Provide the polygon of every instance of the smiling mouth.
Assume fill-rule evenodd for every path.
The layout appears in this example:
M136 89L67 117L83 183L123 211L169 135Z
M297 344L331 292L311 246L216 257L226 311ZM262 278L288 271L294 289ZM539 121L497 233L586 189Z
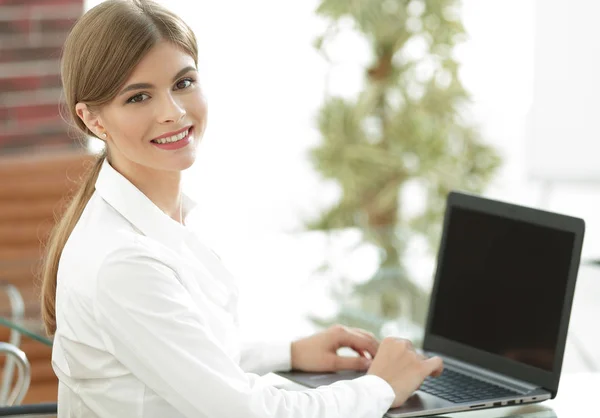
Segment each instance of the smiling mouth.
M189 128L182 132L178 134L158 139L151 140L152 143L159 144L165 144L178 142L185 138L193 127L189 127Z

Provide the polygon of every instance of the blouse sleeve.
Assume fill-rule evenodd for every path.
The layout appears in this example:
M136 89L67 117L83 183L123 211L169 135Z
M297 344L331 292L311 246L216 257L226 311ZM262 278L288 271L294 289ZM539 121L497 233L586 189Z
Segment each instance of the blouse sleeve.
M133 245L110 254L99 270L95 306L101 334L108 350L142 382L186 416L192 417L205 416L216 418L243 416L250 418L268 417L287 418L361 418L382 417L393 402L394 394L390 386L384 380L372 375L307 391L288 391L267 385L259 375L245 372L221 347L210 331L206 320L207 316L193 301L174 271L142 247Z
M255 341L243 341L241 351L240 366L244 371L262 375L270 372L279 371L289 371L291 368L291 341L273 341L269 342Z

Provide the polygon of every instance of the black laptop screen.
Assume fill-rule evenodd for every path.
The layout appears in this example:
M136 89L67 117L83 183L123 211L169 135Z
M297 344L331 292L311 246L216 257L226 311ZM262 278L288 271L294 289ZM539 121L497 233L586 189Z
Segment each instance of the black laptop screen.
M441 255L438 287L430 330L432 334L542 369L552 371L557 344L560 321L575 237L573 233L455 207L451 209L444 250Z

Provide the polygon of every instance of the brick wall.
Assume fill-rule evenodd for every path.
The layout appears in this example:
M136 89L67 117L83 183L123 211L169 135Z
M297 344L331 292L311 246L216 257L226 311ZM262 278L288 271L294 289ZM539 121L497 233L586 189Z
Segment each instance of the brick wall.
M82 16L84 0L0 0L0 153L18 152L41 149L70 148L81 145L68 134L68 127L59 114L59 105L61 98L61 85L59 73L59 64L61 49L68 33L78 17Z
M70 188L67 178L77 178L86 155L77 153L76 148L81 152L81 147L68 133L68 127L59 114L61 91L59 63L62 46L70 29L83 12L84 0L0 0L0 175L8 181L0 182L0 279L11 282L19 288L25 300L27 317L39 317L39 285L35 274L39 266L40 245L53 222L53 214L60 207L58 203ZM31 364L31 385L24 403L57 401L57 380L50 366L50 348L31 340L24 339L21 347L27 355ZM8 329L0 326L0 341L8 341ZM0 316L8 308L6 299L0 298ZM32 157L33 152L42 151Z

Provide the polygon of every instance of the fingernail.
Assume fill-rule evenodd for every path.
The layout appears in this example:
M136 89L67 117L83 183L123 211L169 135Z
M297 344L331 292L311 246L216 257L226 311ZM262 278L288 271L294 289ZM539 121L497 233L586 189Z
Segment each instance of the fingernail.
M372 361L371 359L365 358L364 357L363 362L366 367L369 367L371 365Z

